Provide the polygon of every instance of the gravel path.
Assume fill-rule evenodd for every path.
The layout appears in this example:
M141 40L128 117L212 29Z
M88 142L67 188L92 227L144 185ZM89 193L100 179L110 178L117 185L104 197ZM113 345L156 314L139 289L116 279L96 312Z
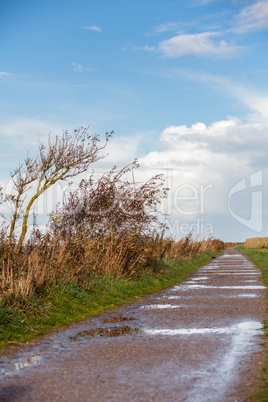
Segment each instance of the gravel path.
M0 401L199 401L243 401L257 386L264 357L262 341L263 330L261 322L265 319L266 304L265 299L265 288L259 278L261 273L247 258L231 247L207 265L198 269L186 282L144 298L133 304L116 309L104 315L72 325L69 329L53 334L22 348L11 359L3 355L0 362L1 377L0 382Z

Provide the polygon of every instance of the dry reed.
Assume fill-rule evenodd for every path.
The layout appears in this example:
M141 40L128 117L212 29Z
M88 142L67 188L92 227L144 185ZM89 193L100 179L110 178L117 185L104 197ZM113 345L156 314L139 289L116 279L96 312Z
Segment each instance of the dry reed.
M10 249L2 245L1 264L1 279L0 290L2 299L11 295L16 296L26 296L35 294L53 284L72 281L86 287L90 287L91 280L96 276L117 279L138 277L149 268L157 267L162 259L175 261L192 259L207 250L215 252L223 248L223 243L217 240L209 239L201 241L194 240L190 235L176 242L165 238L157 234L147 236L143 234L124 232L120 234L108 234L103 237L85 238L81 235L64 242L58 238L52 238L48 235L33 239L18 254L12 253Z

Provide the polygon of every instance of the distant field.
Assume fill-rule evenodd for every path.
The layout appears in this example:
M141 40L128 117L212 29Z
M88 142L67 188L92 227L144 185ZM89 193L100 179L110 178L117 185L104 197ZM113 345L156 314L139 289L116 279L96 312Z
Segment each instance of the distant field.
M244 247L247 249L260 249L267 248L268 250L268 237L255 237L257 238L252 238L246 239L245 244L244 242Z

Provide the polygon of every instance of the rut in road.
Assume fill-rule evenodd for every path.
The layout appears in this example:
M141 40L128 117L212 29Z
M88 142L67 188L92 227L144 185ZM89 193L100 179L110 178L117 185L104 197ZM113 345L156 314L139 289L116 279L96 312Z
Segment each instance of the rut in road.
M109 400L124 401L240 401L253 390L257 383L263 357L262 337L263 333L262 324L265 314L265 288L260 281L261 272L244 256L236 250L230 248L208 264L200 268L185 282L144 298L137 303L118 308L104 315L89 319L57 334L47 336L33 346L29 346L12 358L3 358L1 362L0 399L4 401L104 401Z

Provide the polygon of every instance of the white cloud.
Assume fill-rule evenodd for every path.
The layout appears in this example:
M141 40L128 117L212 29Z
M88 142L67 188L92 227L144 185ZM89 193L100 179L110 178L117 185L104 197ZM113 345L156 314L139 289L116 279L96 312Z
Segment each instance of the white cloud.
M216 41L218 40L213 39L219 36L219 33L215 32L202 32L204 33L192 34L181 34L159 43L159 49L163 55L170 58L174 58L193 55L197 56L224 57L230 57L237 56L239 52L243 48L233 45L228 45L226 41L222 40Z
M243 124L239 119L233 118L226 120L215 122L208 126L203 123L199 122L189 127L184 125L178 126L171 126L163 131L160 139L165 149L164 151L150 153L142 160L148 167L163 166L171 168L195 171L196 167L213 172L216 169L214 164L217 159L217 168L220 175L220 170L229 170L233 168L238 168L243 163L248 166L256 165L258 156L260 159L266 155L268 144L268 127L259 123L251 123ZM239 152L239 159L236 157ZM268 159L266 165L268 166Z
M84 68L81 64L73 63L72 62L73 70L73 71L78 72L87 72L85 71L92 72L97 70L91 68L85 67Z
M128 45L123 47L122 50L125 50L132 49L136 51L139 50L144 50L150 52L156 52L157 50L157 48L153 46L138 46L131 44Z
M14 74L6 72L2 71L0 71L0 76L11 76Z
M205 5L215 2L220 1L218 0L197 0L197 3L201 5Z
M234 30L239 33L255 30L253 31L259 31L268 29L268 4L267 0L260 0L255 2L251 5L247 6L235 17L236 26Z
M206 5L211 3L220 1L222 0L200 0L200 4L202 5Z
M82 28L88 30L96 31L100 33L104 33L103 32L101 28L97 26L86 26Z
M158 33L169 32L176 31L180 31L181 29L181 24L180 24L176 22L167 22L169 23L165 23L155 26L154 28L154 32Z

